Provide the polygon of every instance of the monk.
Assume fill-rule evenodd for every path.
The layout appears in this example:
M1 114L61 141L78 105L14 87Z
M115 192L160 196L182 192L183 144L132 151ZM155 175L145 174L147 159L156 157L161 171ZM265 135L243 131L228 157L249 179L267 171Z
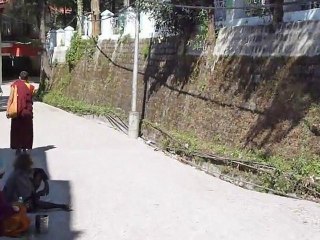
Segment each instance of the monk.
M33 145L33 101L32 97L35 92L35 87L28 82L29 76L28 72L22 71L20 74L19 79L14 82L11 86L11 90L7 105L9 109L9 107L13 101L14 93L14 88L17 88L17 117L13 118L11 121L10 148L16 150L16 155L18 155L22 152L26 152L27 150L31 150Z

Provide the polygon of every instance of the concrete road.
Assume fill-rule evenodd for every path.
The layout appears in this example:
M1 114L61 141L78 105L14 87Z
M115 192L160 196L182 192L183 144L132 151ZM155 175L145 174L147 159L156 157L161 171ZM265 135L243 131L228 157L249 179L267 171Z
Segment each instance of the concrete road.
M244 190L180 163L147 146L140 140L130 140L123 134L98 121L85 119L41 103L35 103L34 129L35 133L33 156L37 166L47 169L51 179L52 192L47 200L62 202L70 201L74 209L72 213L58 212L49 212L50 220L50 230L48 234L30 236L30 239L71 240L71 239L100 240L227 240L320 240L320 206L311 202L296 200ZM9 147L9 135L10 123L3 112L0 115L0 156L9 171L14 157Z

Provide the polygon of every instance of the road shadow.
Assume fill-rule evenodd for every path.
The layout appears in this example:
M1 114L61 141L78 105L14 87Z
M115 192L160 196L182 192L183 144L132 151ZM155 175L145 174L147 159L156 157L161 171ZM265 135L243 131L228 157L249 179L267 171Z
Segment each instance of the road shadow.
M72 222L72 212L66 212L58 210L50 210L48 211L43 211L33 214L29 214L32 223L30 230L28 234L27 239L32 239L51 240L55 239L64 240L70 240L77 239L81 232L71 230ZM72 204L71 185L69 181L59 180L49 180L50 188L50 194L43 199L44 201L48 201L56 203L65 203ZM50 171L48 167L47 151L54 150L56 146L51 145L47 146L39 147L33 149L30 154L34 162L34 167L43 168L46 172L50 178ZM15 159L15 151L11 149L6 148L4 149L0 149L0 157L1 165L6 171L4 178L0 182L2 186L14 168L12 166ZM46 234L37 234L35 230L35 215L37 214L45 214L49 215L49 232ZM11 239L9 238L0 238L3 239Z
M207 90L214 92L214 87L218 86L220 98L225 101L235 102L241 106L250 106L254 113L259 113L259 116L254 116L248 120L249 128L242 134L240 144L244 147L251 149L263 149L270 150L291 136L291 146L295 146L296 142L301 142L300 125L305 123L306 118L312 108L320 103L319 86L319 57L318 47L310 30L314 29L316 22L282 23L275 28L271 26L251 27L236 27L219 40L229 47L223 50L231 54L227 57L221 57L215 66L215 71L211 81L213 86ZM293 30L301 41L297 45L292 39L293 35L288 33ZM308 34L309 38L302 38ZM250 41L248 37L255 40Z

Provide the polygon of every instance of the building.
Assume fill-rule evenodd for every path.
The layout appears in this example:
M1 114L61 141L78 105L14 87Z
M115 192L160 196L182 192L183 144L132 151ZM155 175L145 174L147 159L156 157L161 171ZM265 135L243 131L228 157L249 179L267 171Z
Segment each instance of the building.
M215 14L216 26L226 26L255 25L262 25L271 23L270 8L270 0L214 0L216 9ZM300 21L313 20L320 20L320 3L311 0L307 2L302 3L298 0L284 0L284 22Z

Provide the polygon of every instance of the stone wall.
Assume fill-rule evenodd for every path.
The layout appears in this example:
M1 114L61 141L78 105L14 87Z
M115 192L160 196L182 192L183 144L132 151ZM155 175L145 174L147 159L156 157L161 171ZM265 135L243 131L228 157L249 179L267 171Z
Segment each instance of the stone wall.
M269 153L293 157L305 152L318 154L320 152L319 139L309 128L312 124L318 125L318 105L320 98L320 55L305 49L306 44L311 49L317 49L317 32L310 32L311 26L316 27L318 23L303 23L304 29L299 30L302 25L282 26L270 35L266 35L267 27L243 27L221 30L215 50L209 48L200 57L188 54L188 48L182 39L172 39L161 42L157 40L140 42L139 91L139 108L144 118L169 130L197 137L208 143L224 145L229 147L263 149ZM92 59L82 60L71 73L71 83L65 90L66 94L73 98L100 105L111 104L128 112L130 108L133 55L133 41L124 42L102 41L100 49ZM56 69L57 81L68 74L68 67ZM277 45L289 45L292 52L285 50L276 53ZM269 46L264 54L256 54L254 50L265 45ZM155 140L158 136L156 132L144 129L144 133Z
M221 30L214 55L225 56L236 55L258 57L281 56L288 56L292 57L303 56L315 56L320 54L320 21L302 21L304 22L285 23L279 26L279 28L275 29L271 26L257 26L237 27L225 28Z

